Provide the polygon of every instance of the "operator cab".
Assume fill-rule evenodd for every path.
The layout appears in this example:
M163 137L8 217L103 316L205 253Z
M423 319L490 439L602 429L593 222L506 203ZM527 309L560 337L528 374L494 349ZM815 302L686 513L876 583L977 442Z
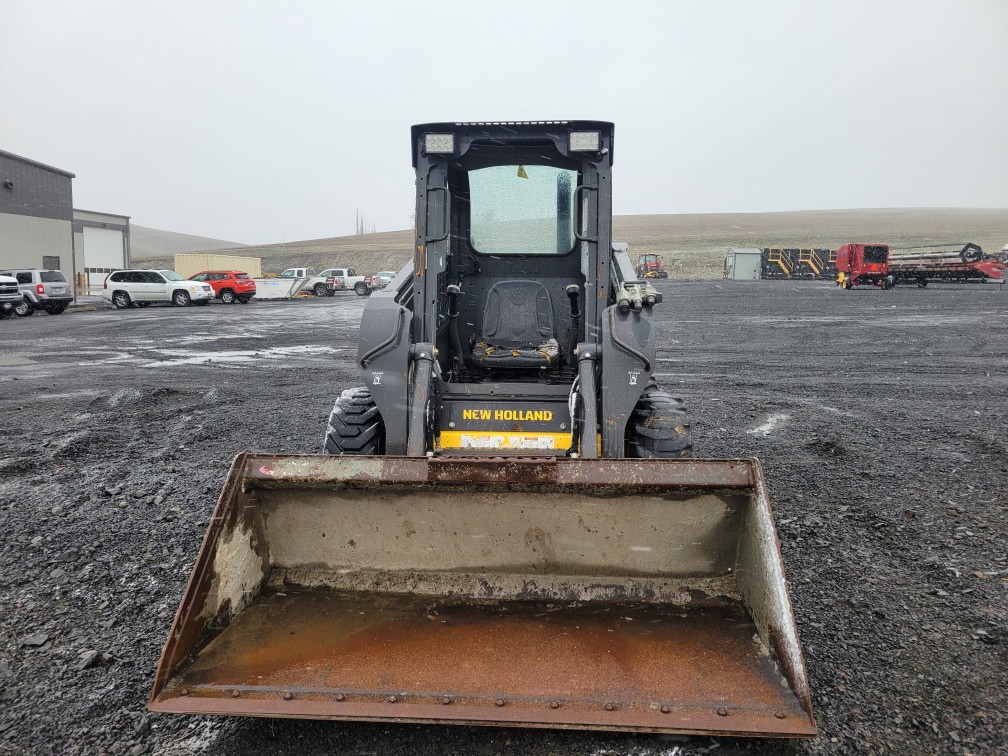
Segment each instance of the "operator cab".
M457 125L430 124L414 128L414 146L418 172L418 253L428 255L421 268L430 276L433 261L438 274L431 293L438 316L425 324L421 307L413 328L430 328L428 333L414 337L437 344L442 377L449 382L511 381L556 383L573 381L576 344L585 338L583 312L588 274L597 274L598 243L582 244L589 229L597 226L597 202L588 202L588 194L595 191L600 156L608 174L611 125L593 123L587 150L571 149L571 123L534 134L515 132L513 141L502 128L461 128Z

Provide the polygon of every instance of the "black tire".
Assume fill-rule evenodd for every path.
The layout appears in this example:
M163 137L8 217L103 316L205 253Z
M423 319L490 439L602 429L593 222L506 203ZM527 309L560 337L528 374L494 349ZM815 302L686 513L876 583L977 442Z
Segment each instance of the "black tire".
M316 297L321 297L329 295L328 287L323 283L317 283L313 288L313 292Z
M643 392L628 421L627 456L639 458L669 458L692 457L692 442L689 419L683 400L659 389L653 380Z
M364 296L368 293L368 289L367 285L363 282L358 281L354 286L355 293L359 296Z
M224 289L220 294L220 298L223 304L233 304L236 302L236 298L235 294L232 290L228 289Z
M128 293L124 291L115 291L112 296L111 300L113 305L116 309L125 309L131 306L131 299Z
M14 309L15 313L20 317L28 317L34 314L35 308L33 304L28 299L24 299L16 305Z
M247 304L251 301L252 297L248 296L239 296L237 301L241 304Z
M918 279L917 284L918 288L926 288L928 284L928 280L926 279Z
M52 305L45 307L46 312L51 315L59 315L63 313L68 306L65 304L61 304L59 305Z
M187 292L181 289L173 291L172 300L173 305L180 307L185 307L191 305L191 298Z
M384 451L384 423L368 389L364 388L344 390L336 402L329 419L322 452L329 455L381 455Z

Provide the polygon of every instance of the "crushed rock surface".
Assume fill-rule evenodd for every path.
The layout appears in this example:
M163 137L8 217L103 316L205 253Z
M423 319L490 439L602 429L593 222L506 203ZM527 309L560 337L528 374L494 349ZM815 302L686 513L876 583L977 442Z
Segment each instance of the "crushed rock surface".
M759 457L765 469L821 734L811 741L771 741L515 729L157 716L144 711L157 660L231 460L239 452L316 453L334 397L360 382L354 368L357 324L365 301L356 297L183 309L110 310L0 321L5 358L0 365L0 544L0 750L4 753L163 753L588 754L605 755L945 753L1003 753L1008 707L1008 293L984 285L842 291L826 283L764 282L660 283L658 381L689 402L698 457Z

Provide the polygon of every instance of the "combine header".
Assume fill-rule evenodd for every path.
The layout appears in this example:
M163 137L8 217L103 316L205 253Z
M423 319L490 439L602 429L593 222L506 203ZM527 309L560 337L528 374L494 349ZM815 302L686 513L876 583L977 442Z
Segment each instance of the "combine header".
M905 251L890 253L888 269L898 283L916 283L920 288L924 288L931 282L956 283L1003 283L1005 279L1005 264L992 255L984 253L981 247L972 243L966 243L961 250Z
M895 279L889 274L889 246L881 244L870 245L858 244L844 244L836 253L837 285L845 289L850 289L859 285L872 285L884 289L892 288Z
M612 123L563 121L524 123L435 123L412 127L417 206L414 262L368 301L361 323L357 366L365 386L345 391L334 404L321 456L238 455L226 481L160 661L148 708L158 712L793 737L815 736L810 693L763 474L757 460L695 460L683 401L659 389L652 378L656 351L652 314L663 298L611 243Z

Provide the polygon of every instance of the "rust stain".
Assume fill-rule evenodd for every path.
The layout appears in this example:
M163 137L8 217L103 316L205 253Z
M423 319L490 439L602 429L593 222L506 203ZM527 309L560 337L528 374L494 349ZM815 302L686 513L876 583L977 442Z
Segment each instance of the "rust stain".
M264 594L180 672L152 706L179 701L192 710L255 714L283 699L285 716L324 716L317 707L325 700L348 716L352 704L398 703L387 717L406 718L405 705L432 706L438 714L420 719L524 723L546 722L607 728L640 727L641 716L655 719L647 727L664 731L746 732L766 726L771 734L803 733L810 720L791 690L780 685L780 671L750 641L755 628L740 605L726 602L686 610L646 604L594 604L444 599L314 589ZM232 691L239 691L247 708L236 710ZM660 706L670 704L676 716L658 716ZM694 726L707 719L721 722L712 728ZM716 713L719 709L731 712L731 723ZM509 714L499 713L505 700Z

